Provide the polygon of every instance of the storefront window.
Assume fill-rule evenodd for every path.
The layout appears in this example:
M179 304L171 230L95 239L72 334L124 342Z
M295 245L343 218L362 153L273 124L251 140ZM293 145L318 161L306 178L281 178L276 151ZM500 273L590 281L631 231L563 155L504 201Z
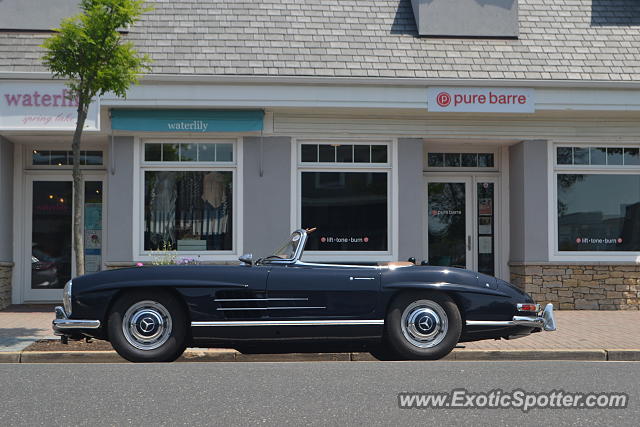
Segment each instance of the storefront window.
M640 251L640 175L590 174L557 174L558 245L559 251Z
M223 142L205 142L196 140L173 142L148 142L144 144L143 170L144 190L143 251L168 250L182 252L211 252L232 251L234 247L233 225L234 217L234 144ZM201 163L209 163L205 168Z
M316 227L318 231L310 235L306 250L334 251L388 251L387 214L388 196L387 172L302 172L302 228Z
M344 252L389 252L389 197L390 163L389 143L341 143L304 143L300 145L300 221L303 228L317 228L316 232L310 235L306 247L307 251Z
M145 171L144 250L211 251L232 250L232 189L233 173L229 171Z

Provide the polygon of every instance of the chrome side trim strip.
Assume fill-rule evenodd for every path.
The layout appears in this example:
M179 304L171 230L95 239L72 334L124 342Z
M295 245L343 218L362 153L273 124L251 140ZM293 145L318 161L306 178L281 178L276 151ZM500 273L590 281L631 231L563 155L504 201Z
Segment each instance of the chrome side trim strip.
M229 298L227 299L214 299L214 302L243 302L264 301L308 301L308 298Z
M284 320L280 321L276 320L270 321L201 321L191 322L191 327L207 327L230 326L238 327L247 326L369 326L384 325L384 319L378 320L296 320Z
M314 309L326 309L326 307L317 307L300 306L296 307L247 307L219 308L215 309L218 311L237 311L258 310L291 310Z
M467 326L511 326L515 325L513 321L479 321L467 320L466 323Z

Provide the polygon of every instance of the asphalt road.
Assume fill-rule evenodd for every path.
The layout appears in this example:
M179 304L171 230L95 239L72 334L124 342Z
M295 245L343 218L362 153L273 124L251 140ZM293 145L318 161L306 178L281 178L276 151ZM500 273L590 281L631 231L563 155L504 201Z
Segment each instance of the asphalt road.
M160 365L108 364L0 364L0 425L92 425L279 425L511 425L516 426L543 425L637 425L640 414L640 363L627 362L361 362L237 363L181 363ZM488 392L493 389L508 391L520 388L528 392L541 392L561 389L571 392L625 392L630 396L627 409L533 409L526 413L518 409L399 409L397 395L401 392L448 392L458 388L467 388L474 392Z

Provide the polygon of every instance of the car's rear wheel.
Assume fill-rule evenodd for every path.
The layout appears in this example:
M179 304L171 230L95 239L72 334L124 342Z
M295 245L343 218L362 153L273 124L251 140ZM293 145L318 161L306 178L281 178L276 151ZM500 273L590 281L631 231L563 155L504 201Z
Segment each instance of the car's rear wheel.
M122 295L114 304L108 318L108 330L109 338L115 350L124 358L133 362L170 362L176 360L184 351L186 347L187 325L186 315L180 303L168 293L160 291L134 291Z
M462 326L462 322L459 310L455 303L448 295L436 292L403 293L392 301L385 322L385 338L392 349L401 357L407 359L421 359L432 360L439 359L450 353L457 343L460 337Z

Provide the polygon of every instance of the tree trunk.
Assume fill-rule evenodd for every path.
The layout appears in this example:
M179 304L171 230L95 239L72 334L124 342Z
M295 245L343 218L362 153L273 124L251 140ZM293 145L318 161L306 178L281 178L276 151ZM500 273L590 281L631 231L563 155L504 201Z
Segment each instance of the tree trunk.
M84 204L84 197L83 178L80 167L80 149L81 139L89 103L81 99L79 101L77 123L73 138L72 146L73 158L73 169L72 171L73 185L73 247L75 252L76 270L76 276L84 275L84 229L82 221L83 218L82 211Z

